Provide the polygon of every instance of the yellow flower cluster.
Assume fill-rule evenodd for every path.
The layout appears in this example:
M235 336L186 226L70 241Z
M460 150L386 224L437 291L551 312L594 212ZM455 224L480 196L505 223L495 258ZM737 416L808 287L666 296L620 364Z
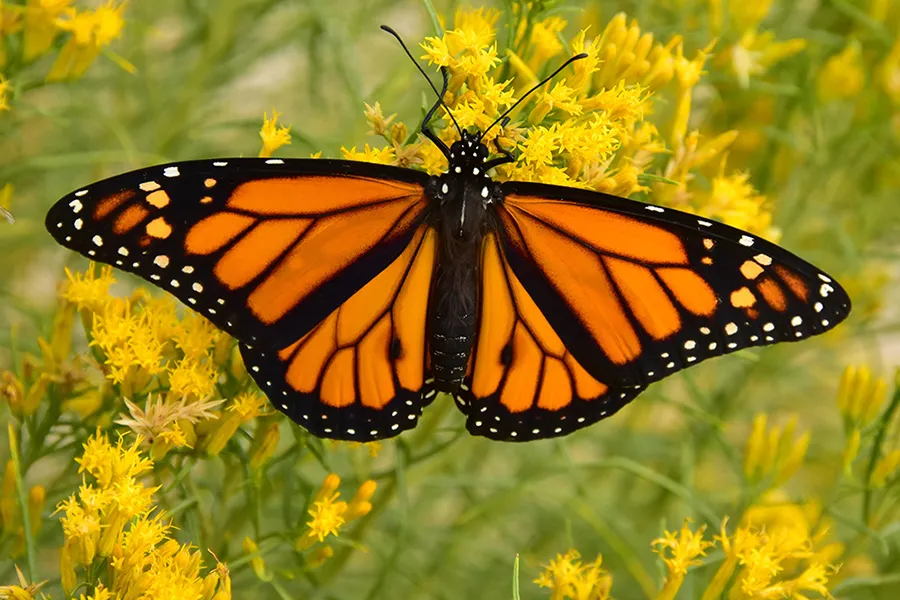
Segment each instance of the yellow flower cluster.
M57 357L41 366L42 374L26 393L23 384L9 374L4 374L10 404L20 406L25 415L35 411L45 393L48 382L66 378L73 393L64 406L100 423L109 410L119 411L118 398L124 397L127 413L120 414L116 422L143 436L150 443L153 460L159 460L172 448L191 448L216 456L242 425L267 412L267 402L260 393L244 391L251 384L232 339L196 313L187 311L182 317L172 297L153 297L140 287L128 298L110 295L114 280L111 268L98 269L92 263L84 273L67 272L68 282L61 291L63 302L46 355ZM74 314L80 314L95 359L101 366L107 384L99 386L80 369L68 374L60 373L60 364L67 360ZM261 437L253 448L253 465L260 468L274 451L279 435L278 427L269 426L259 431ZM228 383L235 394L220 395L219 382ZM223 407L225 397L233 398Z
M534 582L541 587L551 589L553 600L568 598L575 600L609 600L612 583L612 576L602 568L602 556L598 555L596 559L589 563L583 563L579 553L573 548L564 554L560 554L547 565L544 570Z
M791 478L802 465L810 440L810 433L806 432L797 437L795 436L798 420L798 415L792 415L784 426L768 426L768 415L758 412L753 421L752 431L747 441L744 458L744 475L753 486L764 482L767 487L779 486Z
M78 491L58 506L65 539L60 558L63 590L69 595L78 586L80 570L83 584L93 591L92 598L117 598L123 600L136 600L142 598L195 598L205 600L227 600L232 597L229 571L223 564L201 577L201 553L173 540L170 534L172 526L154 506L154 494L159 488L145 486L141 479L154 467L152 461L140 452L141 437L128 446L121 437L114 446L99 432L85 443L82 456L77 460L81 472L91 477L91 484L86 480ZM98 578L98 573L106 573L104 582Z
M843 545L828 540L828 529L822 523L820 506L790 504L774 494L761 504L753 505L746 511L738 527L730 534L727 528L728 518L723 519L720 535L707 538L705 525L692 529L688 519L678 531L664 531L663 536L650 544L665 564L667 577L654 599L659 600L673 600L683 585L685 576L692 567L699 566L710 550L717 547L724 557L702 594L702 600L715 600L723 597L738 600L786 598L807 599L810 592L826 598L830 597L827 586L837 569L834 563L843 554ZM535 583L550 590L553 600L606 600L611 597L612 577L601 568L602 556L587 564L583 564L577 551L571 550L558 556L545 567Z
M590 37L590 29L583 29L567 42L571 54L587 54L511 113L511 122L485 132L484 140L493 151L511 150L518 160L498 168L497 179L532 181L591 189L622 196L648 192L650 201L715 218L775 240L767 199L754 190L747 174L726 169L726 153L739 134L731 130L704 140L690 125L692 98L713 48L712 43L687 58L682 37L676 35L664 44L619 13L609 21L598 36ZM556 15L526 26L524 18L510 49L501 50L495 37L499 12L489 9L457 10L452 28L423 42L424 60L449 70L449 89L444 101L461 128L476 127L483 131L543 76L568 57L562 40L568 23ZM379 103L366 106L365 115L373 133L387 141L386 147L340 148L344 158L419 168L433 174L445 170L448 163L437 147L420 136L410 137L406 125L396 121L396 115L385 116ZM448 145L459 136L447 114L432 122L433 131ZM700 185L697 173L711 165L717 168L707 185ZM767 51L766 66L789 54L783 49Z
M327 475L309 503L308 513L311 518L307 523L308 530L296 540L295 549L301 551L310 548L318 542L323 543L328 536L337 536L344 525L369 513L372 508L371 499L377 488L376 481L368 480L361 484L353 498L348 502L339 500L340 494L337 490L341 481L338 475L332 473ZM317 550L311 561L315 565L320 564L334 552L327 544Z
M124 59L108 50L108 46L120 35L125 23L122 13L126 2L111 0L95 8L82 10L73 5L73 0L28 0L25 6L13 6L0 1L0 70L12 61L19 67L33 63L40 57L53 51L56 40L62 35L68 36L46 76L47 82L80 78L104 49L114 61L127 71L134 72L134 67ZM8 95L12 87L0 72L0 111L9 109ZM15 62L11 60L10 52L14 48L22 53ZM12 36L19 38L13 42Z

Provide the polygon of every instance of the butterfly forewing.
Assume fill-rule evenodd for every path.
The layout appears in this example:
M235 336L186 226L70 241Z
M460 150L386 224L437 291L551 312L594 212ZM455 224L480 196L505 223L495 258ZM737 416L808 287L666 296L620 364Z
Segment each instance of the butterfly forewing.
M538 184L506 183L504 207L497 209L502 225L503 249L513 271L569 350L593 376L611 386L642 386L711 357L749 347L802 339L829 330L845 318L851 308L848 296L832 278L784 249L742 231L686 213L597 193Z
M74 192L56 204L47 215L46 227L61 244L95 259L137 274L169 292L242 341L277 349L296 341L399 256L408 245L426 204L423 185L428 176L414 171L348 161L259 159L219 159L163 165L123 174Z

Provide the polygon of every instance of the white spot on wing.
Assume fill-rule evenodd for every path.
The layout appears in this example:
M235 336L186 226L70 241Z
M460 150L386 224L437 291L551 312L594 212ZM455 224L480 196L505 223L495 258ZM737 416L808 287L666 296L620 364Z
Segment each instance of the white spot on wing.
M161 268L165 268L169 265L170 261L167 255L159 255L154 259L153 263Z
M195 282L194 284L193 282L192 288L193 290L199 293L203 291L203 286L199 282Z
M86 190L82 190L75 192L75 194L76 197L81 197L87 194L89 192Z
M645 210L661 213L664 213L665 211L663 208L655 206L651 206L647 205L649 206L645 206Z
M224 161L216 161L211 164L216 167L223 167L227 165L228 163Z
M700 225L706 227L711 227L712 225L712 223L708 221L698 219L697 222Z
M81 230L83 223L82 218L81 220L80 218L75 220L73 224L76 230Z
M748 247L752 246L755 240L749 236L743 234L739 241L740 244Z
M802 318L799 316L794 316L791 321L791 325L796 326L798 326L802 324Z
M92 241L96 246L100 247L103 245L103 241L101 236L100 235L97 235L93 236Z
M83 205L81 201L76 199L69 203L69 206L73 209L73 213L77 213L81 211L83 207Z
M820 287L820 294L822 297L826 297L835 290L833 287L827 283L823 283Z
M283 163L285 162L281 159L269 159L265 161L266 164L279 165L285 164Z
M732 335L736 334L738 330L738 326L735 323L731 322L727 324L726 324L724 329L727 335Z
M827 283L831 283L832 281L830 278L825 275L820 273L818 276L821 280Z
M177 166L172 166L170 167L166 167L163 171L163 175L170 178L177 177L181 174Z
M127 248L123 246L118 249L118 254L119 254L123 256L128 256L129 252Z

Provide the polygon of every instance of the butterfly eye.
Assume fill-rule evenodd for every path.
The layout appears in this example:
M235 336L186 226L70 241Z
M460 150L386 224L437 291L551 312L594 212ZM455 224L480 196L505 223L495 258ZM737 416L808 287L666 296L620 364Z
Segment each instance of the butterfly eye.
M488 150L486 146L482 144L479 144L477 148L477 155L480 159L485 160L488 156Z

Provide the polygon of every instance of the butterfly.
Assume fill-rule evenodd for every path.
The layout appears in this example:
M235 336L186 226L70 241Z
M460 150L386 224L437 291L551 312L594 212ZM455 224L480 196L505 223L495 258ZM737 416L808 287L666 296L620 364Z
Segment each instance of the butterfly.
M848 295L832 277L784 249L751 234L702 217L593 191L529 182L492 180L490 170L515 159L508 151L492 156L480 133L459 129L459 139L449 147L427 126L447 91L448 73L443 69L444 86L420 129L447 157L449 169L439 176L387 165L328 159L227 158L171 163L128 172L79 189L59 200L47 213L46 228L59 243L92 259L138 275L170 293L236 339L249 373L274 406L312 434L331 439L368 441L392 437L415 426L424 409L442 392L452 395L472 434L505 441L524 441L565 435L616 413L652 383L705 360L753 346L800 340L825 332L844 320L851 309ZM548 80L582 54L563 64Z

